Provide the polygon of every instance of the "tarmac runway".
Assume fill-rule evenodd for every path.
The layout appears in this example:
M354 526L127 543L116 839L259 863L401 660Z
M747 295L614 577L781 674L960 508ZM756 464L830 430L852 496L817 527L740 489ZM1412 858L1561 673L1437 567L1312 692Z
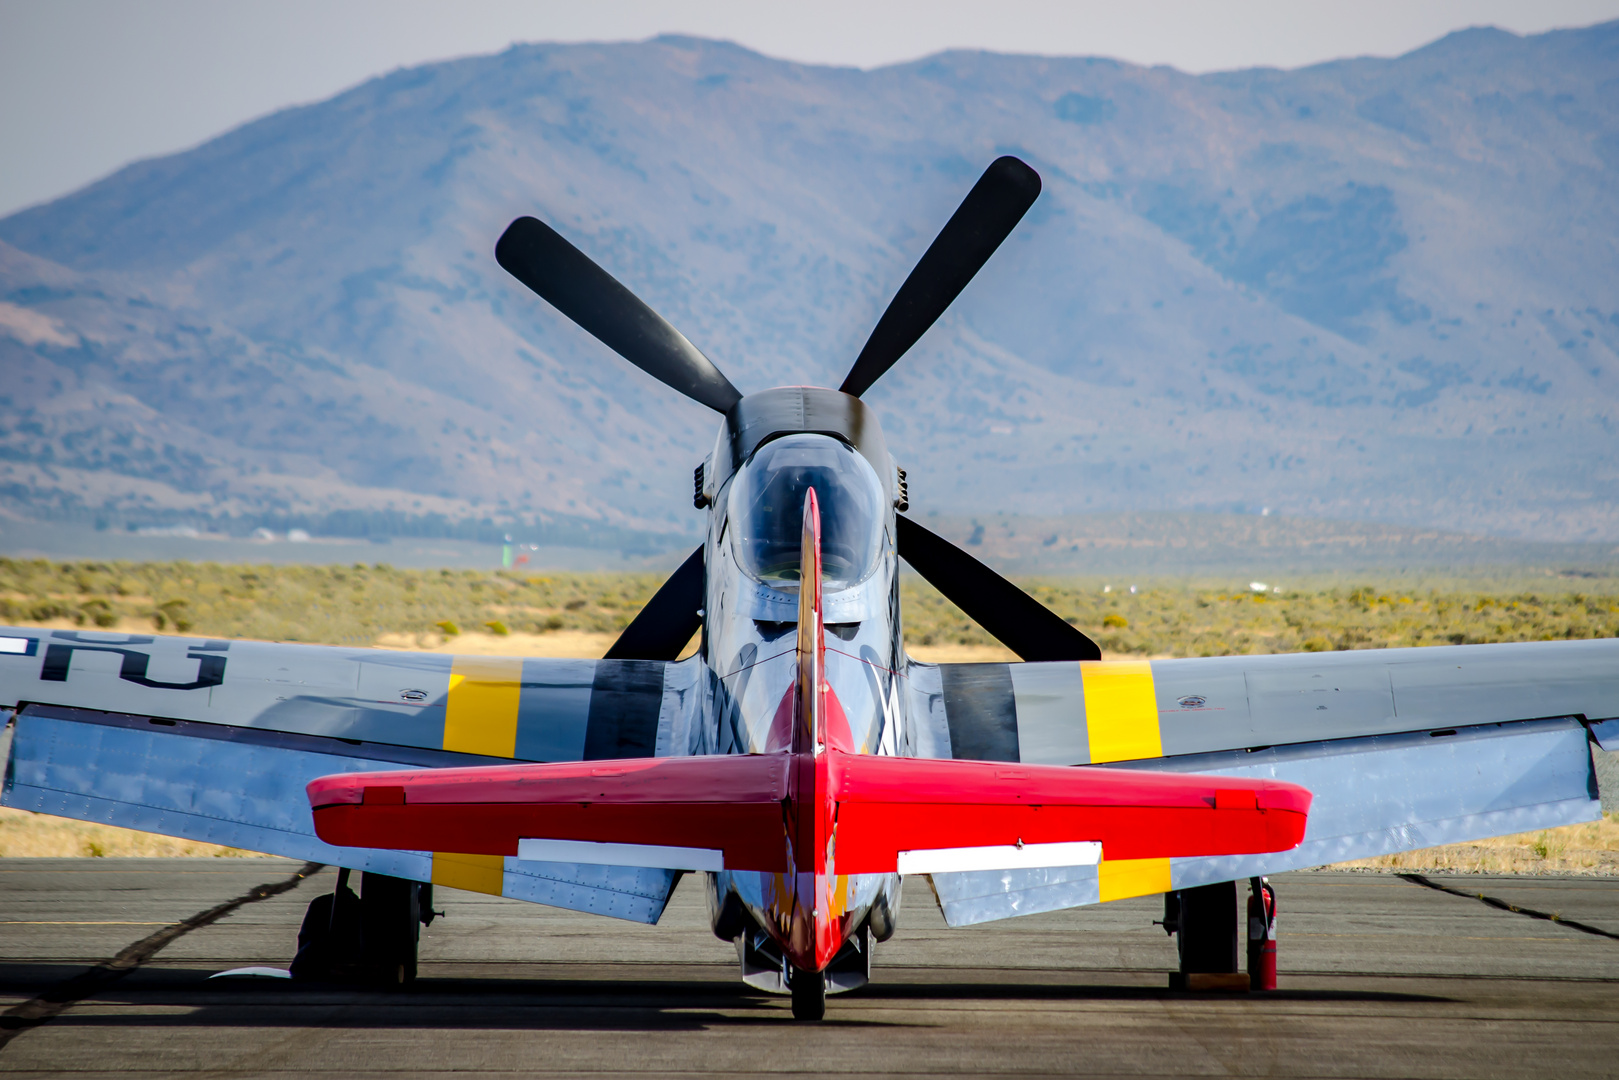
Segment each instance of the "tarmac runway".
M1381 874L1305 873L1278 876L1281 989L1273 994L1178 994L1164 988L1176 957L1154 898L954 930L945 928L924 881L910 881L898 935L876 951L872 986L829 1001L826 1023L794 1024L786 1000L754 992L738 981L734 949L709 935L699 887L683 883L659 927L646 927L447 890L436 901L448 914L424 933L420 982L402 992L307 987L277 980L207 981L209 973L250 964L286 967L305 904L334 881L328 869L266 898L242 902L211 923L166 929L266 885L286 884L300 865L282 860L0 859L0 1041L0 1075L418 1075L476 1070L541 1075L748 1075L771 1074L1405 1077L1609 1077L1619 1073L1619 937L1619 879L1446 877L1434 881L1585 925L1586 931Z

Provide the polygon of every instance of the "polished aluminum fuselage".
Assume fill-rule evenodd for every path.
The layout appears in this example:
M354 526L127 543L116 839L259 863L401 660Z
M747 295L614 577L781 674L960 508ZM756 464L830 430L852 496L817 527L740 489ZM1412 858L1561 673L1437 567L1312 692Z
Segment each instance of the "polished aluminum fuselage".
M756 754L785 751L791 738L792 704L799 674L797 648L798 588L767 585L748 574L738 559L732 533L731 486L740 473L716 467L711 458L709 475L729 473L712 493L705 554L706 584L702 647L711 683L704 697L709 713L693 732L695 753ZM853 585L824 593L825 653L824 679L846 714L855 753L907 755L911 750L900 617L894 506L885 493L881 554L869 575ZM743 933L766 935L787 952L807 913L845 940L857 934L876 910L874 933L880 939L892 932L892 911L897 909L900 879L893 874L827 875L724 871L708 875L710 910L719 933L722 912L740 906L752 924ZM774 990L782 988L785 971L749 979ZM727 452L724 432L714 454Z

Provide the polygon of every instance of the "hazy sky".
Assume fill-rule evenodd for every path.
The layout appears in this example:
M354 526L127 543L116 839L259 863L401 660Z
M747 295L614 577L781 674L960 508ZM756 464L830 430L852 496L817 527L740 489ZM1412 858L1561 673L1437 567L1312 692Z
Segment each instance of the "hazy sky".
M392 68L461 55L498 51L514 41L636 40L671 31L729 39L771 55L805 61L873 67L955 47L1066 55L1102 55L1196 72L1262 65L1292 67L1353 55L1395 56L1461 27L1490 24L1525 34L1619 18L1619 0L1028 0L819 0L789 4L749 0L456 0L29 0L0 0L0 214L68 192L134 159L180 150L277 108L320 99Z

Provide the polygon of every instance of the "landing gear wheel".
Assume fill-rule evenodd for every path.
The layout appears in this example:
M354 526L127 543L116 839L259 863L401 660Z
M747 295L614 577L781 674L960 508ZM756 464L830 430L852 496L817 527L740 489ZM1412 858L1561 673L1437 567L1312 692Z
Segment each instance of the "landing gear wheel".
M296 980L356 982L395 987L408 986L416 977L420 926L431 919L431 886L371 872L362 874L359 895L349 888L350 870L340 870L336 891L316 898L310 905L298 935L298 952L289 969Z
M385 986L402 987L414 981L417 973L417 953L421 921L420 884L408 880L367 872L362 877L360 908L363 928L362 941L362 963L371 980Z
M1238 969L1237 887L1235 881L1181 890L1178 943L1181 973L1235 973Z
M809 972L793 969L789 976L792 1001L792 1009L795 1020L806 1021L819 1021L823 1019L826 1011L826 984L824 972Z

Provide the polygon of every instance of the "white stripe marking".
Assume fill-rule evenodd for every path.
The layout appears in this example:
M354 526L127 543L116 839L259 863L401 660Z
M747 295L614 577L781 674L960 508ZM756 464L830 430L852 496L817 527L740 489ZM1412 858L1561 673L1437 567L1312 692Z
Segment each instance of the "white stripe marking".
M29 638L21 638L0 636L0 653L24 654L28 651Z
M544 839L519 839L518 860L626 866L697 871L719 871L724 869L722 850L665 846Z
M967 871L1035 868L1087 865L1094 865L1100 861L1102 853L1101 842L1065 842L1057 843L911 850L898 852L896 872L906 875Z

